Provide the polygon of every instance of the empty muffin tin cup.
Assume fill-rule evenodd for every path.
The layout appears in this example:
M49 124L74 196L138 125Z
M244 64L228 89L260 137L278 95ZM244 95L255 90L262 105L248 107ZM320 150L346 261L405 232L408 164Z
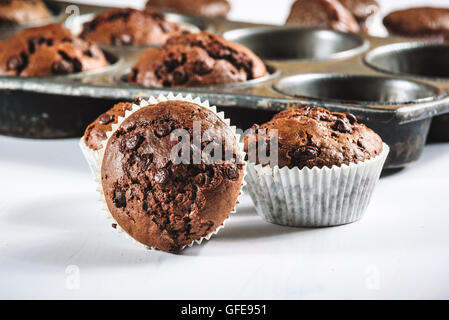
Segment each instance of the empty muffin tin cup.
M371 51L365 56L364 60L367 65L376 70L386 73L404 76L412 76L437 81L449 81L449 44L439 43L422 43L413 42L409 43L392 44L380 47ZM447 114L441 116L435 117L431 127L429 140L433 141L449 141L449 117Z
M425 78L429 78L433 80L449 80L449 44L437 43L423 43L412 42L408 43L401 43L382 46L375 49L367 53L364 58L365 63L372 68L382 72L397 75L404 75Z
M325 29L286 27L281 28L277 27L258 27L254 28L239 29L226 32L224 36L227 40L239 43L249 48L256 54L263 59L272 60L322 60L343 58L352 56L362 52L369 47L369 42L365 39L356 34L346 33Z
M394 78L360 75L324 74L306 74L284 78L274 85L275 90L283 94L295 97L307 103L311 102L328 108L342 110L347 104L347 110L359 116L359 120L378 133L386 143L390 146L391 150L385 166L387 168L403 167L419 158L424 147L431 122L431 118L401 124L394 117L380 121L371 121L369 117L365 118L360 117L365 107L379 106L379 112L384 108L394 108L410 104L430 102L444 97L445 93L435 87L421 82Z

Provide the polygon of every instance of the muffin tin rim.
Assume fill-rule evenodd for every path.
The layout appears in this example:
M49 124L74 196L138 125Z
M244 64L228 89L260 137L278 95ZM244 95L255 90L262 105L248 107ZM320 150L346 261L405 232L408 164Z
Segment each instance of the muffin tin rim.
M431 84L417 80L393 77L362 74L342 73L310 73L306 74L296 74L284 77L272 84L273 89L284 95L289 96L293 98L304 99L321 103L327 103L325 102L333 103L363 106L371 106L375 105L380 106L392 106L399 105L403 106L415 104L419 104L442 100L448 96L448 92ZM436 91L435 94L427 98L422 98L413 100L384 102L378 101L347 100L343 99L325 98L320 98L312 96L298 95L290 94L279 88L280 83L292 78L329 79L333 78L338 79L363 78L370 78L382 80L394 80L407 82L422 86Z
M402 42L396 43L391 43L379 46L368 51L363 55L362 60L365 66L380 73L397 77L404 78L411 78L425 80L432 82L437 82L441 83L448 82L449 84L449 77L435 77L416 74L412 73L402 72L396 72L384 69L374 64L371 60L378 56L385 54L397 52L403 52L410 51L416 49L432 47L447 47L449 50L449 43L442 43L437 41L427 40L418 41L415 39L408 39L409 41Z
M309 31L313 32L320 31L337 34L344 36L351 36L362 42L359 46L346 50L333 53L326 58L293 58L283 59L263 58L263 60L287 63L306 62L322 62L334 60L348 59L361 54L369 50L371 45L369 40L364 35L355 33L347 33L335 30L323 28L307 28L295 26L276 26L254 25L256 26L242 28L232 29L224 32L222 35L227 41L236 41L235 37L230 37L230 35L253 31L257 34L269 31Z

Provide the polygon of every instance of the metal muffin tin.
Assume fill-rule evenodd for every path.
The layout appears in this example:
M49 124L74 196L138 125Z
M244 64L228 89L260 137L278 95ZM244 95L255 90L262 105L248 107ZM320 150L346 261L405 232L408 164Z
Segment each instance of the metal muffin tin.
M16 136L36 138L61 138L81 135L88 124L118 101L133 100L139 96L189 92L208 100L219 107L239 128L246 129L253 124L268 121L276 113L286 108L306 104L315 104L335 111L350 112L381 135L384 141L390 145L391 152L386 164L387 168L403 167L418 159L423 149L433 116L449 113L449 60L449 45L426 42L413 42L399 38L377 38L365 35L350 34L321 29L306 29L259 25L215 19L199 18L169 13L169 19L221 34L229 40L238 42L250 48L264 60L270 72L269 76L244 83L211 87L154 89L130 85L124 79L131 66L146 47L122 47L102 46L112 64L107 69L67 76L31 78L0 76L0 133ZM86 15L108 9L100 7L78 5L82 14ZM60 6L60 12L65 12L64 7L71 4L48 1L53 6Z

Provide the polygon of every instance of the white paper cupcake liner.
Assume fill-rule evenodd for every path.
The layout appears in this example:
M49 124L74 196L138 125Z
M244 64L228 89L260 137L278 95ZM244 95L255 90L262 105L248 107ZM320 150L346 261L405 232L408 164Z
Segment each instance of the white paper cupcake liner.
M111 224L115 224L119 235L123 235L127 238L144 247L151 250L157 250L157 248L147 246L135 240L124 230L120 226L113 217L108 208L102 186L101 177L101 168L103 160L105 148L109 140L114 133L120 126L124 120L135 112L146 106L157 104L161 102L172 101L183 101L196 104L212 112L221 119L233 133L239 143L239 147L242 161L244 161L245 155L244 148L239 135L236 131L236 127L230 125L230 120L224 116L224 112L218 112L215 106L211 106L207 100L202 102L200 98L194 98L189 94L185 97L181 94L175 96L171 92L167 96L161 95L157 97L152 96L148 99L142 99L138 104L134 103L129 111L127 110L124 117L119 117L116 124L113 124L110 131L106 133L107 139L103 141L101 149L97 150L90 149L85 143L83 137L79 144L93 174L97 185L97 191L99 195L99 200L102 210ZM225 225L229 217L221 225L204 237L193 241L189 244L182 247L181 251L187 247L191 247L196 244L200 245L205 240L209 240L212 236L217 234ZM240 193L237 199L236 205L240 202L242 195L242 188L246 185L245 176L244 176ZM237 211L235 206L229 216ZM246 169L243 174L246 175Z
M334 226L351 223L361 219L367 207L389 151L389 146L383 143L383 152L376 157L356 164L320 168L283 168L258 165L247 163L246 190L250 195L255 205L258 215L269 222L282 225L298 227L317 227Z

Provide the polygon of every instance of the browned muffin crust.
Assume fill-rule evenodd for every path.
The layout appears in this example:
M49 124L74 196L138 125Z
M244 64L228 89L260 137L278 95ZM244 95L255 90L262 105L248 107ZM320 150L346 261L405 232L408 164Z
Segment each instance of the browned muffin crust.
M359 32L360 28L352 13L347 9L337 0L296 0L292 6L291 11L287 19L286 24L291 25L296 25L304 27L311 27L328 28L345 32Z
M449 34L449 8L420 7L403 10L395 11L391 13L384 18L383 23L391 35L422 38L436 38L441 39L448 38Z
M270 121L260 126L255 125L245 139L245 151L252 150L257 147L258 138L263 136L269 146L269 140L274 138L275 131L269 130L277 130L278 136L278 166L292 168L296 167L300 169L304 168L341 166L343 164L357 163L379 155L383 149L382 140L377 134L364 125L359 123L354 115L341 113L331 112L323 108L306 106L302 108L295 108L280 112ZM268 133L264 137L261 129L265 129Z
M193 121L199 121L201 125L201 132L213 128L220 131L227 140L234 155L240 159L241 155L235 137L228 127L213 113L195 104L179 101L169 101L145 107L130 115L110 138L106 147L102 168L102 184L108 208L117 223L134 239L148 246L166 251L175 252L192 242L208 235L220 226L234 208L241 188L243 176L243 167L234 160L230 161L207 164L203 161L199 164L175 164L171 156L171 151L178 142L171 139L171 132L176 129L184 129L193 135ZM204 147L215 140L202 142L202 151L204 156Z
M371 18L375 15L380 11L380 7L379 3L375 0L339 0L341 4L345 7L352 13L359 25L362 30L367 31Z
M49 19L51 16L50 12L42 0L0 0L0 26L8 26L21 25L40 22Z
M132 103L126 102L120 102L112 107L111 109L106 112L102 114L92 123L86 128L84 135L84 142L90 149L94 150L98 150L102 148L102 144L105 139L106 141L106 133L112 129L112 125L117 123L119 117L124 117L126 110L131 110L132 106Z
M242 82L263 77L267 72L264 63L250 50L238 44L227 41L217 35L205 32L195 33L184 32L180 35L169 38L163 49L153 48L147 49L139 58L128 77L128 82L147 87L185 87L208 86Z
M220 18L225 18L228 14L231 8L230 3L226 0L149 0L146 5L148 7L157 7L168 10L177 12L182 13L200 16Z
M38 76L61 75L97 69L105 67L108 63L103 53L95 44L81 39L72 35L70 31L59 24L52 24L45 26L23 30L4 42L0 42L0 74L4 75L27 76Z
M84 24L81 37L99 43L119 46L134 45L162 45L167 39L171 35L181 30L180 26L173 22L167 21L162 13L149 9L139 10L128 8L120 8L118 9L112 9L101 13L95 16L93 20Z

